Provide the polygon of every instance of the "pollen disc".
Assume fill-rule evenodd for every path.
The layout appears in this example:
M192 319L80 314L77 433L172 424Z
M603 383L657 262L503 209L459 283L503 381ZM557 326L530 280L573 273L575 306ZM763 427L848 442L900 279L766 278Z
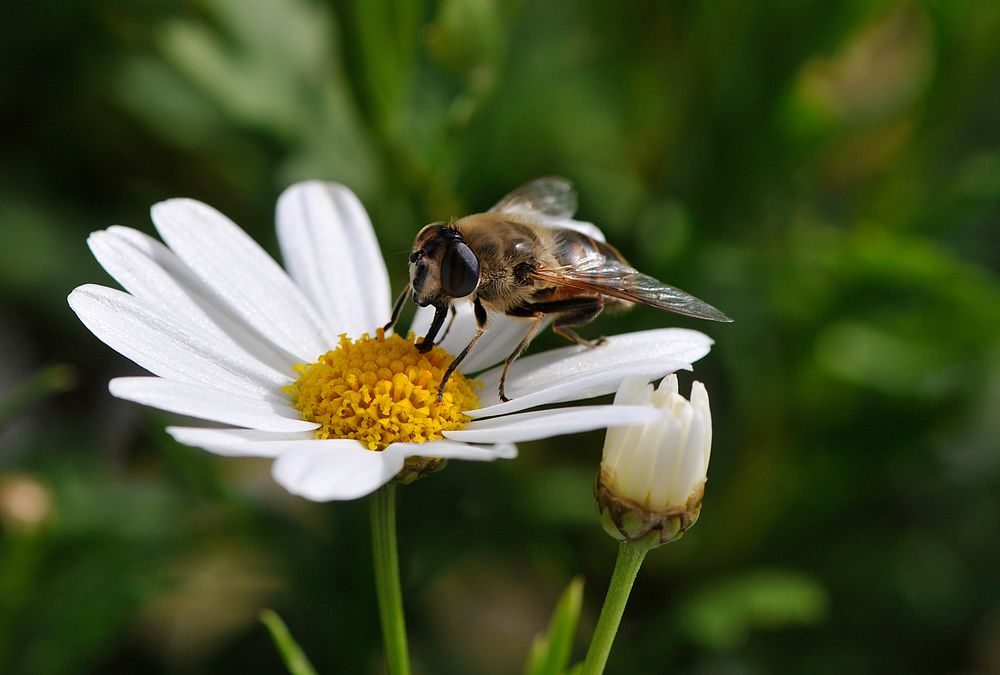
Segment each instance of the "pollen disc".
M298 380L283 389L304 419L322 425L314 434L317 439L351 438L361 441L371 450L382 450L396 442L424 442L443 438L443 432L461 428L471 419L462 412L479 406L474 389L480 385L456 372L448 380L440 403L436 400L438 387L453 356L437 346L425 354L418 353L412 332L406 339L394 334L388 337L378 328L374 338L365 333L356 342L341 334L338 347L320 356L316 363L295 365Z

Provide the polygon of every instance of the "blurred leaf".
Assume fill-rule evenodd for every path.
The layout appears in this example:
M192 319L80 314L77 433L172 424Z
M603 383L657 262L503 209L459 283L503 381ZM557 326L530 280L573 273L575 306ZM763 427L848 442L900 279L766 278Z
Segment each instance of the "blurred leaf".
M426 42L429 54L444 66L457 73L472 77L484 77L487 75L477 75L478 70L484 68L496 68L502 53L504 44L503 27L495 0L444 0L439 6L435 19L426 29Z
M146 121L157 134L184 147L194 149L228 132L224 113L208 99L197 92L176 70L169 67L158 58L136 57L123 64L118 92L121 103L134 114Z
M688 599L677 611L675 623L678 629L703 648L719 651L736 649L744 645L753 631L817 624L825 620L829 602L826 590L814 580L800 573L788 570L760 570L746 573L706 588Z
M260 614L259 619L264 623L280 653L289 673L293 675L315 675L315 671L307 656L292 636L284 622L277 613L269 609L265 609Z
M963 383L966 373L958 366L940 362L942 355L932 345L892 335L873 325L844 321L829 324L817 338L816 355L819 364L837 376L854 383L870 387L891 396L912 397L935 400L954 393Z
M80 466L61 466L47 471L55 512L52 524L36 537L37 552L31 559L31 567L20 570L22 606L16 612L18 620L4 637L16 650L8 662L13 672L28 672L40 675L89 671L126 632L141 604L166 584L165 567L177 545L177 517L176 502L158 488L125 487Z
M923 91L929 81L934 64L933 37L928 17L917 4L902 2L868 22L849 36L833 57L817 56L806 62L801 69L794 91L795 103L802 108L792 113L789 121L794 129L797 121L826 119L829 124L851 128L875 124L885 121L913 102Z
M1000 341L1000 284L982 269L964 262L920 236L904 233L893 233L874 225L852 233L813 227L800 229L793 238L794 264L783 271L795 278L778 278L772 291L777 308L797 326L816 325L811 336L817 366L837 378L891 396L925 400L939 400L969 393L982 369L977 365Z
M292 0L277 3L272 0L253 0L249 2L234 2L230 0L210 0L208 6L225 31L219 33L211 24L186 20L178 20L166 25L160 36L164 54L192 84L222 107L231 118L291 139L301 135L302 124L306 121L301 108L302 98L309 95L306 84L316 85L330 56L328 43L332 33L332 17L318 5Z
M334 15L321 5L299 1L254 0L250 3L230 0L209 0L206 6L216 22L187 18L164 23L157 31L161 58L135 57L121 68L118 95L122 103L166 137L195 151L208 142L226 152L222 139L238 145L233 124L269 133L289 151L280 184L317 176L344 181L363 194L371 190L377 165L341 64Z
M441 2L434 20L425 30L425 42L429 55L445 68L463 77L466 89L451 101L449 113L450 121L453 131L464 127L493 93L499 81L506 44L506 36L495 0L447 0Z
M59 301L63 308L65 295L76 280L76 266L66 263L81 260L85 250L82 241L72 241L66 238L64 231L66 215L48 205L26 201L0 193L0 294L9 299Z
M951 474L974 484L991 484L994 477L1000 474L1000 417L997 413L1000 408L1000 348L981 361L980 365L986 377L986 384L980 395L974 398L964 410L945 423L932 441L945 466L949 468ZM980 509L974 509L977 515L966 520L969 526L984 522L984 512ZM990 523L985 529L990 532L997 528Z
M524 671L525 675L560 675L566 671L582 606L583 586L583 578L577 577L572 580L558 601L547 631L536 636L533 642Z
M594 455L594 465L578 466L542 466L526 479L521 487L523 491L524 508L536 513L541 521L559 528L579 526L594 526L598 524L598 518L593 492L598 457Z
M58 364L46 367L38 371L30 378L21 384L0 403L0 430L10 423L15 416L41 401L53 395L67 391L76 386L78 376L75 368L65 364Z
M364 80L376 129L390 139L395 139L401 128L400 123L405 116L405 100L410 91L416 71L416 47L425 8L424 0L392 0L380 2L370 2L363 0L351 0L351 9L358 35L357 42Z
M149 644L156 644L161 657L181 671L189 670L193 665L203 661L227 642L252 630L256 612L262 605L273 602L274 596L286 585L275 569L271 552L251 541L247 542L235 537L220 537L212 541L199 542L191 553L175 559L165 568L169 586L145 603L141 614L135 624L135 628Z
M85 550L76 549L70 557L60 561L59 568L48 573L34 596L36 605L21 629L35 632L24 648L20 671L40 675L87 671L98 662L109 645L115 644L131 624L131 617L144 598L149 596L164 580L155 573L155 558L150 551L142 551L95 537Z

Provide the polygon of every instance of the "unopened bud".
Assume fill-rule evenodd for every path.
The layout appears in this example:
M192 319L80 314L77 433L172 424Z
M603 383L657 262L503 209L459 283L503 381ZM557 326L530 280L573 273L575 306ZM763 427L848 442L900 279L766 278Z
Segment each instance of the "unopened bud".
M603 528L616 539L636 541L650 538L652 543L666 543L680 537L698 519L706 482L712 439L711 416L707 392L701 382L693 382L690 402L678 393L676 375L668 375L655 390L640 378L630 378L623 382L615 398L615 404L652 406L662 411L661 418L642 426L612 428L608 431L595 491Z

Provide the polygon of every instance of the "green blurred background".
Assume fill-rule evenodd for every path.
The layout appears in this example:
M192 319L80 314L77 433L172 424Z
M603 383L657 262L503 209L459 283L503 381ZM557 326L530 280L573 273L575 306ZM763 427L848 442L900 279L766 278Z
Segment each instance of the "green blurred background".
M581 218L598 223L637 267L703 297L737 319L733 325L704 324L643 309L590 326L587 335L672 325L699 327L718 341L695 371L712 394L716 439L702 521L679 543L651 553L640 576L610 663L612 673L1000 672L1000 3L989 1L642 2L471 0L324 3L307 0L65 1L0 4L0 115L3 132L0 182L0 673L276 673L282 666L255 614L275 607L323 673L381 672L365 502L316 505L290 497L270 482L267 462L221 459L175 444L162 430L171 417L110 398L105 381L138 369L94 339L67 308L65 295L81 282L111 283L84 246L88 232L118 223L152 233L147 208L164 197L191 196L215 205L276 253L272 213L279 191L304 177L342 181L357 191L370 211L396 286L403 282L407 247L420 224L486 208L506 191L538 175L564 174L579 187ZM579 658L604 594L616 547L599 528L590 495L603 437L598 434L524 445L518 461L492 465L461 463L399 492L402 571L414 661L419 673L515 673L563 587L579 572L586 582ZM560 344L548 334L533 349Z

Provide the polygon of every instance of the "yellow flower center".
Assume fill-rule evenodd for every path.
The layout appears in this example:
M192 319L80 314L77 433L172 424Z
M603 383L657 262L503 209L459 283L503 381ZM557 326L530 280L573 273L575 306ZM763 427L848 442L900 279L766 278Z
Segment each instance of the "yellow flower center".
M405 339L397 335L386 337L380 327L372 339L367 333L355 342L341 334L338 348L321 355L316 363L295 365L299 377L295 383L284 388L305 420L322 424L315 432L316 439L351 438L364 442L370 450L382 450L396 442L424 442L443 438L443 432L463 427L470 420L462 411L477 407L478 403L472 382L456 371L451 375L445 387L441 401L437 402L437 392L445 371L453 357L437 345L424 355L415 348L413 333Z

